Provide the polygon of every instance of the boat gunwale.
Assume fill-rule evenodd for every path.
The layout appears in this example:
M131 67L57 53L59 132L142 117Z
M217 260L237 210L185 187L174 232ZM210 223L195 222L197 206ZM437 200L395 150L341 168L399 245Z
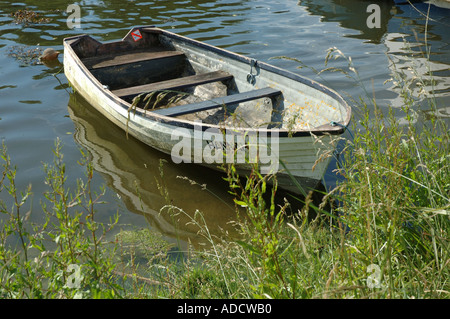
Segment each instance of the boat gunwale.
M237 132L252 132L256 131L267 134L268 137L275 133L280 137L292 137L316 135L340 135L344 133L351 119L351 109L347 102L335 91L315 81L292 72L258 60L256 65L262 69L301 83L329 96L342 105L346 112L346 117L342 123L332 126L332 123L316 127L310 130L305 129L291 130L276 128L263 128L225 127ZM215 124L203 123L162 115L138 108L132 108L131 104L115 95L100 82L89 70L75 52L72 46L79 42L84 37L88 37L100 44L105 44L86 34L82 34L76 36L68 37L63 39L64 47L70 57L81 70L88 79L103 93L105 97L127 110L132 110L133 115L138 115L147 120L189 129L200 128L204 131L210 128L222 130L225 126ZM121 41L125 41L129 34L133 32L137 29L152 29L162 35L212 52L250 65L252 58L190 38L162 29L156 28L153 26L142 26L138 27L133 27Z

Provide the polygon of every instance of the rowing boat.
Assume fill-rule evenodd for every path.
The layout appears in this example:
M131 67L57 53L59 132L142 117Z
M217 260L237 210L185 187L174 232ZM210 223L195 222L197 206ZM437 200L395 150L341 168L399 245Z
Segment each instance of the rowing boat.
M317 82L266 63L152 26L133 27L122 40L102 43L88 35L79 35L64 39L64 72L71 86L105 117L142 142L171 156L174 163L193 163L217 169L226 164L234 164L239 173L248 175L251 170L258 169L264 175L276 175L279 187L295 193L305 193L305 189L314 189L322 179L328 167L340 136L344 133L351 117L351 109L339 94Z

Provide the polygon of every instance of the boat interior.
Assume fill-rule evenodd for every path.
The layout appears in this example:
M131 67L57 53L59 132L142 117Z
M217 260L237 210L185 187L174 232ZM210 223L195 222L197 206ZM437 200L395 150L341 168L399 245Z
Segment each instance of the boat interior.
M238 91L233 75L223 70L209 70L203 73L194 67L184 53L159 40L160 29L148 28L140 28L138 42L131 31L123 40L107 43L102 43L88 36L81 37L72 47L85 66L100 83L118 97L129 103L135 108L163 115L191 120L200 120L206 123L215 124L222 124L246 127L266 128L273 123L273 106L282 96L282 91L268 87L241 92Z
M239 70L243 65L234 66L232 73L211 64L213 60L198 53L193 62L193 53L187 54L182 46L174 44L168 37L161 36L162 30L150 27L144 27L130 31L122 40L106 43L102 43L86 35L72 40L71 46L85 66L100 83L113 94L127 102L136 110L142 114L153 113L192 121L199 120L204 123L237 127L268 128L282 128L295 131L316 128L340 119L345 119L345 113L336 101L320 101L323 97L316 98L312 103L305 100L300 106L290 102L290 109L285 109L286 102L282 90L265 85L261 89L252 86L252 64L245 64L245 70ZM323 114L327 114L329 119L324 119ZM312 104L309 108L308 103Z

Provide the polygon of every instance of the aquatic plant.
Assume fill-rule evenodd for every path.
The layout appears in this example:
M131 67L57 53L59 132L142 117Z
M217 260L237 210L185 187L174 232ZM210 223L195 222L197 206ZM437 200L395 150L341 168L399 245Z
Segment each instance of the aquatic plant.
M42 17L40 13L32 10L24 9L20 9L15 12L11 13L10 16L14 18L14 22L17 24L22 24L26 25L31 24L40 24L47 23L51 21L51 18L43 17Z
M15 59L19 62L21 66L25 66L32 65L42 64L39 59L39 58L42 53L43 52L41 48L37 47L31 48L28 46L18 45L16 45L11 47L8 51L7 55Z

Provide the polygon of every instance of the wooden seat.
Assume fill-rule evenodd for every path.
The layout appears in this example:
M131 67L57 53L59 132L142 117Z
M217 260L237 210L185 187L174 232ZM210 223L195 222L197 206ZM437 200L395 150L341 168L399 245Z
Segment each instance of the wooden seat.
M232 75L226 72L222 71L216 71L207 73L184 77L153 83L125 88L111 91L111 92L121 98L129 98L133 97L142 93L149 93L154 91L165 90L171 90L180 89L193 86L214 82L219 81L224 81L232 79L234 77Z
M185 105L181 105L163 109L156 109L151 112L161 115L170 116L177 116L211 109L216 108L222 106L226 106L266 97L271 97L276 95L280 95L282 92L279 90L267 87L268 88L264 88L250 91L216 98L211 100L190 104Z
M81 60L99 82L109 86L111 90L113 90L140 85L151 82L156 82L179 77L182 73L186 66L186 58L183 52L177 51L169 51L165 50L161 47L154 47L145 51L133 51L114 56L112 55L104 55L85 58Z
M127 53L113 56L109 56L105 55L86 58L82 59L82 61L87 68L93 70L107 67L111 67L134 63L145 61L155 60L160 59L179 60L180 57L184 57L184 53L179 51L168 51L161 48L153 48L152 50L137 52Z

